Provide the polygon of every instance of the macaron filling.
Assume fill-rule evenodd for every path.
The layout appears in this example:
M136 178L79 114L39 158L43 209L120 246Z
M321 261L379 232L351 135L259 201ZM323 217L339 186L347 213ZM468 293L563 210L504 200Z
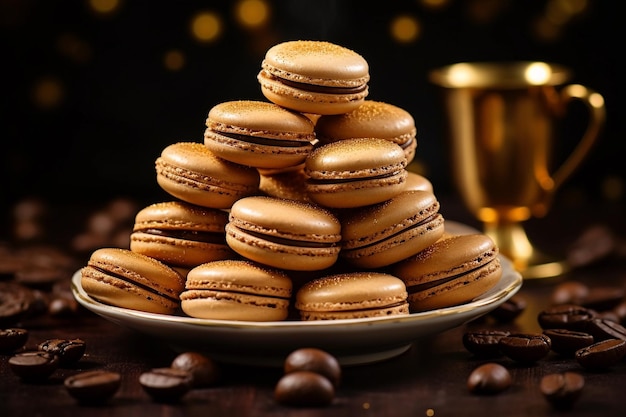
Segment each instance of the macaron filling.
M130 279L124 275L113 272L113 271L104 269L94 265L89 265L90 268L92 268L106 277L111 277L122 281L134 287L138 287L150 293L174 303L179 303L179 299L169 294L158 291L152 287Z
M222 132L212 131L213 135L212 138L215 139L215 136L223 136L234 140L256 144L265 146L288 147L310 147L312 142L308 141L302 141L294 140L278 139L266 137L246 135L227 132Z
M263 71L263 75L286 86L310 92L326 94L345 94L349 95L362 93L368 89L367 84L351 87L347 87L327 86L312 84L298 82L275 76L267 71Z
M217 232L208 232L185 230L157 229L153 227L149 229L141 230L136 230L135 233L138 232L161 237L166 237L197 242L220 244L225 244L225 234Z
M333 248L338 246L338 243L334 242L316 241L309 241L299 240L283 237L272 235L257 231L249 230L230 224L230 226L234 227L241 232L254 237L273 243L284 246L306 247L311 248Z

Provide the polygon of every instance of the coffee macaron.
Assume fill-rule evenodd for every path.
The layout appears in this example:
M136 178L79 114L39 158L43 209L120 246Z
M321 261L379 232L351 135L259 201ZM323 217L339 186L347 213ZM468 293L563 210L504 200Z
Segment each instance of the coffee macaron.
M341 217L342 229L342 248L339 256L352 265L361 268L377 268L393 264L418 253L433 244L444 235L444 218L439 212L440 204L433 193L426 191L406 191L384 202L352 210Z
M477 233L470 234L446 236L419 253L394 265L391 269L391 273L403 280L409 293L408 299L412 312L416 312L442 308L459 305L470 301L486 292L497 284L502 275L502 270L498 256L499 250L491 238L484 234Z
M172 268L153 258L123 248L101 248L94 251L91 255L86 266L81 269L81 285L86 293L93 298L103 303L114 306L147 312L165 314L171 314L178 310L180 304L179 295L184 289L185 282L183 277Z
M307 202L263 196L251 196L238 200L230 209L229 222L225 227L227 244L236 252L247 259L270 266L288 270L309 271L319 270L332 266L338 258L341 238L341 226L338 219L328 210Z
M206 129L204 135L204 142L207 147L218 156L235 163L260 168L271 168L276 169L294 166L301 164L312 150L315 139L314 127L312 121L303 114L289 110L272 103L259 101L240 100L224 102L216 105L209 111L206 121Z
M165 147L155 163L158 183L160 187L171 195L183 201L204 207L224 209L229 207L238 199L258 192L259 180L259 173L255 168L233 163L217 156L202 143L190 142L176 142Z
M412 191L416 190L427 191L434 193L434 188L432 182L426 177L410 170L409 168L404 190L407 191Z
M235 257L234 252L226 245L225 232L225 226L228 221L228 214L225 210L201 207L180 201L171 201L153 204L143 208L136 215L133 230L130 236L130 250L155 258L171 266L186 268L194 267L202 263Z
M408 173L406 169L407 161L403 149L398 145L388 140L377 138L353 138L325 144L314 149L305 162L306 186L307 192L311 200L320 205L330 208L353 208L382 202L395 196L404 190Z
M417 146L417 132L414 119L409 112L397 106L385 102L365 100L360 106L350 112L338 115L323 115L316 122L315 131L317 139L323 144L351 138L381 138L394 142L403 148L407 161L411 162L414 158Z
M350 49L326 41L296 40L277 44L268 49L261 65L261 69L257 77L261 87L262 94L270 101L283 107L305 113L318 114L340 114L353 110L362 104L369 91L368 84L370 77L368 63L361 55Z
M296 295L295 306L299 313L301 319L306 321L317 320L357 319L375 317L382 317L409 314L409 307L407 301L407 292L404 282L395 276L380 272L348 272L324 276L307 282L299 289Z
M292 291L292 283L289 277L281 270L267 267L245 260L222 260L203 264L191 269L188 273L184 291L180 294L182 311L189 316L197 318L221 320L266 321L279 321L287 319Z

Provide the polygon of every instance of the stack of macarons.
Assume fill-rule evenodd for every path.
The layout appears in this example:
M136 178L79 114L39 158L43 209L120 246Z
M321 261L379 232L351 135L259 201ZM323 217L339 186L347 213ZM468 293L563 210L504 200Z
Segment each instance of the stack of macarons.
M202 140L176 142L165 147L155 161L156 181L169 198L138 211L128 249L104 248L95 251L81 272L84 291L105 304L157 313L178 314L205 319L258 321L297 320L330 320L398 315L461 304L491 289L501 276L497 247L486 235L452 236L444 232L444 220L430 180L408 169L417 151L417 133L414 118L405 110L385 102L368 100L370 75L367 61L358 53L330 42L297 40L276 44L266 52L257 77L264 100L238 100L219 103L209 110Z

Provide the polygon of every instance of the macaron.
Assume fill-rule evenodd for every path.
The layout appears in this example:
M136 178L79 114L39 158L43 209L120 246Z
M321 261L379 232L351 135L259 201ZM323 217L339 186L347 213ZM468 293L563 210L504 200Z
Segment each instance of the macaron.
M424 176L412 171L408 168L408 173L406 181L405 189L403 190L408 191L417 190L428 191L432 193L434 192L434 188L432 183L429 179Z
M409 314L409 307L407 301L407 292L404 282L398 278L389 274L380 272L348 272L325 276L308 282L301 287L296 294L295 307L298 311L302 320L320 320L355 319Z
M368 84L370 78L368 63L361 55L350 49L326 41L296 40L276 44L268 50L261 64L261 69L257 77L261 87L262 94L270 101L286 108L305 113L320 114L340 114L353 110L362 104L369 91Z
M470 301L486 292L497 284L501 277L502 270L498 256L499 252L498 248L492 240L487 235L476 233L474 234L446 236L419 253L394 265L391 272L405 282L409 293L408 299L412 312L438 309L462 304Z
M353 208L383 202L404 191L406 180L408 173L406 169L407 161L403 149L398 145L388 140L377 138L353 138L330 143L315 148L305 161L305 173L308 177L306 184L307 192L311 200L320 205L330 208Z
M304 165L299 169L290 171L271 173L264 170L259 170L260 178L259 190L266 195L272 197L297 200L302 201L311 201L306 190L306 176L304 172Z
M228 221L228 213L222 209L206 208L179 201L173 201L153 204L145 207L136 214L133 230L130 236L130 250L152 257L171 266L187 268L194 267L202 263L235 257L235 255L226 243L225 234L225 226Z
M255 168L233 163L217 156L202 143L190 142L178 142L166 146L156 161L157 181L161 188L173 196L183 201L200 206L212 208L228 208L238 199L258 192L259 181L259 173Z
M216 105L209 111L206 121L206 129L204 135L204 144L216 155L232 162L258 168L284 168L301 164L312 150L315 139L313 122L303 114L286 109L275 104L261 101L241 100L224 102Z
M163 314L172 314L180 307L179 295L184 289L184 278L172 268L153 258L126 249L116 248L101 248L94 251L91 255L86 266L81 269L81 284L85 292L93 298L103 303L114 306L147 312Z
M319 270L332 266L338 258L340 249L341 227L338 219L328 210L307 202L262 196L251 196L239 200L232 206L226 228L226 242L233 250L245 258L270 266L289 270L310 271Z
M444 218L439 212L440 204L433 193L426 191L406 191L384 202L348 211L341 219L342 227L342 248L340 252L340 257L355 266L362 268L377 268L393 264L418 253L434 243L441 238L444 233Z
M197 318L223 320L262 321L278 321L287 319L292 291L292 284L290 278L281 270L265 267L246 260L222 260L203 264L191 269L188 273L184 291L180 294L182 311L189 316Z
M407 161L411 162L414 158L417 146L417 132L414 119L409 112L397 106L385 102L365 100L360 106L350 112L338 115L323 115L318 118L315 128L316 138L323 144L351 138L381 138L394 142L404 149Z

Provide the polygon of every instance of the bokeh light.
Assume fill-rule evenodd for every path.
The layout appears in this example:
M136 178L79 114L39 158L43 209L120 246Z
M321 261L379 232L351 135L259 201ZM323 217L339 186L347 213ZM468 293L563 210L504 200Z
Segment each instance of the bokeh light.
M91 60L93 54L91 46L86 42L74 34L70 33L66 33L59 36L56 43L56 47L60 54L70 59L71 61L82 64L86 63Z
M35 105L36 106L42 109L51 109L59 106L63 99L64 93L64 89L62 83L57 78L49 76L50 77L44 77L35 82L32 91L32 99Z
M254 29L261 27L266 26L269 20L270 12L270 6L265 0L241 0L237 2L235 9L235 19L243 28Z
M163 64L166 69L173 72L180 71L185 65L186 61L185 56L181 51L176 49L168 50L164 55L163 60Z
M403 43L411 43L416 41L420 35L421 29L420 23L414 16L406 15L398 15L391 21L390 28L391 36L395 41Z
M191 31L193 38L199 41L208 43L216 41L221 35L223 29L222 18L217 14L210 11L203 12L200 12L193 16L191 23Z
M108 15L113 13L118 10L121 4L120 0L88 0L88 4L91 9L98 14L104 15Z

